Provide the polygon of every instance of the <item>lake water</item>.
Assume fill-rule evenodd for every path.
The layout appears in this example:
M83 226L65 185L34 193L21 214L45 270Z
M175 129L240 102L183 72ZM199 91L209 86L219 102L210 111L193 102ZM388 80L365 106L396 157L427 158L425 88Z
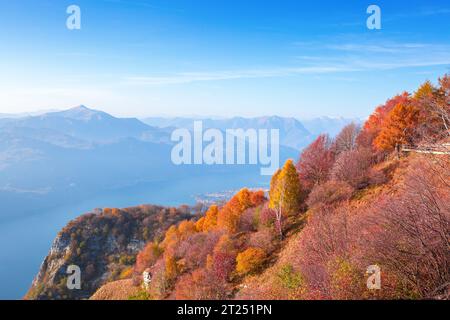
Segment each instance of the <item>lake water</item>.
M83 213L89 212L95 208L110 207L128 207L143 204L158 204L168 206L176 206L182 204L194 204L196 195L207 193L226 191L232 189L239 189L243 187L267 187L268 181L260 176L244 175L235 176L201 177L167 183L151 183L114 191L104 195L96 196L81 202L64 206L44 212L38 212L21 218L0 223L0 299L21 299L29 288L34 277L37 273L43 260L48 253L53 240L59 231L71 220Z

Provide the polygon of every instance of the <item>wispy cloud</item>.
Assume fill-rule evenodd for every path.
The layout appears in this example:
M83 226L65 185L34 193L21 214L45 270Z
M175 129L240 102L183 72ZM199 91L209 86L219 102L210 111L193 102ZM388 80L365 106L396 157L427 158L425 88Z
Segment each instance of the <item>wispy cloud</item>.
M243 79L262 78L283 77L296 75L317 74L323 74L353 71L358 71L344 66L335 65L333 66L294 67L290 68L265 68L254 70L237 70L225 71L203 72L192 72L178 73L165 76L132 76L124 78L124 84L135 85L157 85L178 84L182 84L205 81L213 81L228 80Z
M449 15L450 13L450 8L438 7L426 7L419 9L414 10L416 11L407 11L400 13L394 14L387 16L386 16L382 19L385 21L391 22L404 19L408 19L424 17L428 17L442 15Z
M200 82L245 79L270 78L304 75L320 75L396 69L407 68L430 67L444 65L450 65L450 46L445 45L422 43L396 43L392 42L384 43L339 43L327 44L308 42L300 45L307 48L312 52L317 52L317 55L300 55L296 57L299 65L291 66L261 67L253 69L219 70L204 72L197 72L193 71L159 75L135 75L124 77L121 84L132 85L162 85L185 84Z
M345 44L341 44L331 45L327 47L330 49L342 51L356 52L375 53L393 53L404 52L404 50L423 48L427 47L427 44L417 43L392 44L386 44L382 45L376 44L356 44L349 43Z

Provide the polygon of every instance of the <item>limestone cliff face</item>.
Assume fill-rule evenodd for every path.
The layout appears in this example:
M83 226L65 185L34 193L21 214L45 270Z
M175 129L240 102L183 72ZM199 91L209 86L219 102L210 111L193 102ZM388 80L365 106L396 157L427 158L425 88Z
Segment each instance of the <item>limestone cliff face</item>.
M51 247L48 255L45 259L41 265L39 272L33 281L32 287L36 287L45 282L50 284L54 284L56 276L61 274L63 270L65 263L64 257L69 253L70 249L70 238L64 233L60 233L55 239Z
M87 299L101 286L110 281L122 279L133 266L137 254L144 246L146 242L162 237L166 229L171 225L185 219L192 218L192 211L189 207L173 208L167 208L156 206L141 206L121 210L117 209L105 209L96 214L86 214L69 223L56 237L47 256L43 262L38 273L33 281L30 289L26 295L25 299ZM69 289L67 285L68 275L67 270L70 265L75 265L79 267L81 272L81 290Z

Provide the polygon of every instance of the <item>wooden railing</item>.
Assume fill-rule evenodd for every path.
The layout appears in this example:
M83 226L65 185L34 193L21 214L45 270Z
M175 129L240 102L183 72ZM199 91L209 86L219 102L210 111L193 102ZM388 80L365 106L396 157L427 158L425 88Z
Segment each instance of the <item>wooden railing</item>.
M408 145L402 145L400 149L403 152L412 152L426 154L446 155L450 155L450 143L443 143L445 144L427 145L414 146Z

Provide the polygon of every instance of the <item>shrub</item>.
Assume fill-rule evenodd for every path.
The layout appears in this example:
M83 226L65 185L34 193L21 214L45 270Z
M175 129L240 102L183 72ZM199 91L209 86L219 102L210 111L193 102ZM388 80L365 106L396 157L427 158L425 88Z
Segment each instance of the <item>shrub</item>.
M212 253L216 244L219 240L221 234L217 232L210 232L206 233L197 233L192 235L183 241L179 243L175 251L175 255L177 259L183 259L184 267L188 270L192 270L204 265L206 262L207 256Z
M251 203L252 201L253 206L258 206L262 204L266 201L266 197L265 196L264 191L260 190L253 192L252 193L250 197Z
M159 259L152 269L152 280L150 284L149 293L152 299L164 299L169 292L171 282L168 278L165 271L165 263L164 259Z
M251 234L250 238L248 242L249 246L252 247L259 248L265 251L266 252L271 252L274 250L275 246L273 242L274 238L274 236L273 231L267 228L265 228L255 233Z
M301 274L296 272L295 271L292 266L293 265L284 265L282 267L278 273L278 277L282 285L286 288L291 290L295 290L302 286L304 282L304 280Z
M235 268L236 260L236 254L233 252L215 252L213 255L208 257L208 261L207 266L208 270L214 274L219 280L224 282L228 280L231 274Z
M253 273L259 270L264 262L266 257L266 253L262 249L258 248L250 248L238 254L236 260L236 271L240 274L244 274Z
M121 273L120 274L119 278L122 279L127 279L132 277L133 273L133 269L132 267L128 267L124 269L123 269Z
M137 255L135 269L138 273L142 273L145 269L152 266L158 259L162 254L162 248L156 243L151 242L147 244L141 252Z
M134 264L136 260L135 256L131 255L121 255L119 259L119 263L123 265L132 265Z
M128 300L150 300L150 295L145 291L142 290L137 293L136 294L129 297Z
M404 185L396 195L380 200L373 211L373 215L377 217L376 225L390 232L375 234L374 242L376 246L374 257L401 279L412 285L413 291L418 292L421 297L431 298L441 292L446 290L450 276L448 265L449 257L448 253L450 214L450 190L449 186L450 168L448 157L439 165L440 160L430 161L426 158L416 160L411 163L405 178Z
M193 272L194 273L183 275L175 286L175 298L178 300L218 300L225 299L227 295L227 289L226 284L218 280L218 278L212 273L205 269L198 269Z
M249 208L251 209L248 209L242 214L239 225L239 231L244 232L251 232L256 230L258 225L257 209L253 208Z
M331 177L333 180L346 182L354 188L358 189L366 187L369 183L369 172L370 168L373 163L373 155L371 150L366 148L358 148L360 149L344 152L339 155L331 171Z
M271 209L266 204L261 211L260 216L260 225L266 227L273 227L275 223L276 217L276 215L275 210Z
M344 300L354 300L363 297L364 293L367 289L363 271L359 269L349 261L341 258L337 258L329 263L330 282L330 292L333 299Z
M324 205L332 205L344 201L349 200L353 194L354 190L347 182L341 181L337 181L333 180L317 186L313 189L308 198L307 201L308 206L312 208L317 207Z

